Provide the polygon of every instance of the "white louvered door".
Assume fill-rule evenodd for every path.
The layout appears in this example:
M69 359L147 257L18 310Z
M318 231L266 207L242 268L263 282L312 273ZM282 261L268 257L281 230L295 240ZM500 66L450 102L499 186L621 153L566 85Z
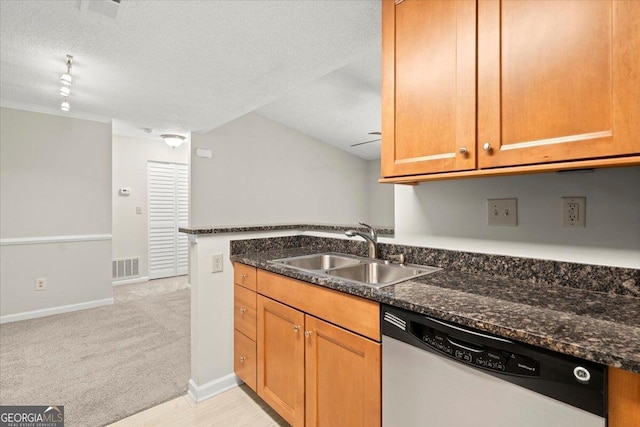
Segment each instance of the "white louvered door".
M178 227L188 226L188 166L183 164L148 162L148 216L149 238L149 278L153 279L188 274L188 242L186 234L178 232Z

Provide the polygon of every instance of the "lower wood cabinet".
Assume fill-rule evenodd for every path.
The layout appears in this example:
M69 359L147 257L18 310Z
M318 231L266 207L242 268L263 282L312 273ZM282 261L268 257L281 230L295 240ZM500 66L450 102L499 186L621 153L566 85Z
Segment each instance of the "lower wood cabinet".
M234 373L256 392L257 380L256 372L257 366L256 327L256 268L236 263L234 267Z
M265 297L258 295L257 376L257 392L260 397L293 426L304 426L305 373L304 354L305 350L304 329L305 318L304 313Z
M305 383L306 399L305 412L306 426L381 426L381 349L380 344L306 314L305 319Z
M380 343L323 320L266 296L257 294L257 394L293 426L372 427L381 426L381 347ZM301 290L304 295L308 285L283 277L288 286L301 286L298 290L291 289L292 294ZM341 295L337 292L335 302L339 307ZM272 274L268 280L278 280ZM335 292L323 288L320 292ZM311 299L317 301L314 295L307 295ZM343 310L348 313L346 305Z
M236 329L234 332L234 371L252 390L257 391L256 383L257 375L256 369L257 367L257 355L256 342L251 339Z
M609 367L608 372L608 427L640 427L640 374L620 369Z
M257 349L257 394L294 427L299 426L364 427L381 426L381 349L380 344L258 294Z

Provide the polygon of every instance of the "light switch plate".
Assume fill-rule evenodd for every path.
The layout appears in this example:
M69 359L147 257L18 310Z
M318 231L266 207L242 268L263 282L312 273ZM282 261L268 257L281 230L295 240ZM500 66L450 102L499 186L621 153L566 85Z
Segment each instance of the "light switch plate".
M510 198L508 199L487 199L487 224L491 226L517 226L517 198Z

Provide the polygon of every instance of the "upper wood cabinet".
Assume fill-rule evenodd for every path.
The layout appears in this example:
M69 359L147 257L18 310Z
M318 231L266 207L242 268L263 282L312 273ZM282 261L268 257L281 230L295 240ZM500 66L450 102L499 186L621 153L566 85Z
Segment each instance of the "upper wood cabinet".
M476 96L476 1L462 0L417 1L407 0L398 3L391 0L382 3L383 23L382 55L383 67L382 90L383 115L382 122L382 176L409 175L432 172L442 172L474 169L476 165L475 153L476 149L475 120Z
M405 182L452 177L498 175L591 167L640 164L640 5L640 1L630 0L447 0L383 0L382 54L383 74L382 177L408 177Z
M509 1L479 0L478 5L478 141L481 148L488 142L492 148L479 151L479 167L483 168L574 160L640 153L640 4L636 1L604 0Z

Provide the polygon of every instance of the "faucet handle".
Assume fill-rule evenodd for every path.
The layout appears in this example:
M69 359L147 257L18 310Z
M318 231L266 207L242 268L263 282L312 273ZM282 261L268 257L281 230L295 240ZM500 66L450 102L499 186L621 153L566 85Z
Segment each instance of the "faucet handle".
M388 257L391 262L397 262L401 265L404 265L406 261L405 256L402 252L401 254L395 255L389 255Z

